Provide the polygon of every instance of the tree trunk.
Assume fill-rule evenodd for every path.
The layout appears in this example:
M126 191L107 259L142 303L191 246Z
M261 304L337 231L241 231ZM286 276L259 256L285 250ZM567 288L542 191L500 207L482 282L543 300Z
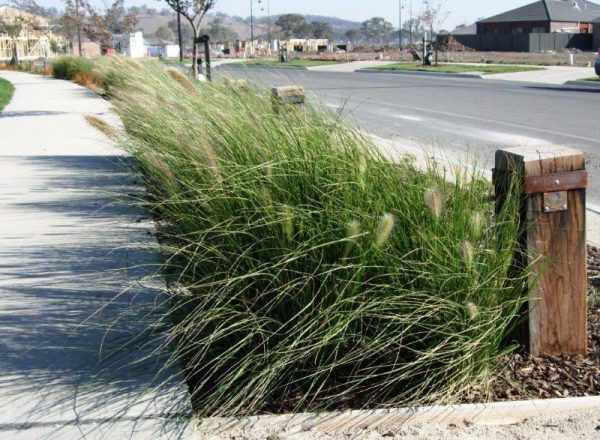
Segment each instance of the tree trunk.
M194 73L194 77L196 78L199 72L198 70L197 57L197 42L196 44L197 37L195 29L194 30L194 39L193 43L192 60L192 64L193 64L192 68Z
M177 14L177 23L178 35L179 53L180 63L183 63L184 56L183 49L182 26L181 28L181 15L178 11Z

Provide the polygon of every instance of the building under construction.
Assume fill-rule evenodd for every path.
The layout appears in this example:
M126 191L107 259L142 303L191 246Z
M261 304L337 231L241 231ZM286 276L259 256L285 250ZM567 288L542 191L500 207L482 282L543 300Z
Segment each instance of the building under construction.
M32 60L40 58L53 57L58 49L65 45L62 39L52 33L49 21L43 17L37 16L3 5L0 9L0 61L15 60Z

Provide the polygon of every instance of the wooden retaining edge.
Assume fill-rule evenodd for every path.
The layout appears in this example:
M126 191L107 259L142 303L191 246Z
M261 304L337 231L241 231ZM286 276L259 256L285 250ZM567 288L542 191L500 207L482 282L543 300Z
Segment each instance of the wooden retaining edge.
M600 412L600 396L584 397L490 403L486 404L465 404L450 406L438 406L377 410L361 410L325 413L320 414L312 413L223 418L219 417L199 419L199 431L212 433L261 428L277 429L288 432L319 431L324 432L335 432L351 430L370 430L394 426L412 426L425 424L450 425L479 425L498 426L521 423L528 418L561 414L567 412L597 408Z

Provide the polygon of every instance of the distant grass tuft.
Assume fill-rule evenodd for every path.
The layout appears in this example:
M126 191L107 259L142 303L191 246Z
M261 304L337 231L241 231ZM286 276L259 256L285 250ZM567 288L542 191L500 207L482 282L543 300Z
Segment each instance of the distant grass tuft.
M14 93L14 87L11 83L4 79L0 78L0 111L2 111L6 105L10 102Z
M473 384L484 385L492 380L523 300L523 279L511 279L511 263L518 233L518 207L516 194L508 194L509 203L495 216L491 188L474 170L467 177L459 169L452 183L433 165L425 172L418 172L409 160L394 165L386 161L369 140L334 113L310 105L275 113L269 92L248 84L239 88L231 80L204 84L181 78L158 63L138 63L117 58L105 59L97 66L126 128L121 142L139 161L149 194L150 206L162 224L165 269L170 285L170 310L161 323L169 325L174 363L183 362L198 415L229 415L367 407L454 401Z
M85 74L89 74L93 68L93 63L89 60L80 57L72 56L65 56L57 59L52 62L52 68L53 76L58 79L73 80L77 77L84 78Z

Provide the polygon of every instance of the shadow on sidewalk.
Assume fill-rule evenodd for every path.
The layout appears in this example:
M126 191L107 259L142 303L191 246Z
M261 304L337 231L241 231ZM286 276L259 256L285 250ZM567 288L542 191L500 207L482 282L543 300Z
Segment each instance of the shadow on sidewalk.
M170 367L164 315L164 282L159 274L160 259L149 214L136 205L143 193L132 170L134 164L125 157L28 157L2 158L3 166L13 167L15 179L0 177L0 222L8 226L0 230L0 432L50 426L50 434L60 437L62 428L75 425L89 434L101 424L133 421L132 438L141 425L149 424L161 430L146 438L176 438L182 434L191 415L187 390L178 368Z

